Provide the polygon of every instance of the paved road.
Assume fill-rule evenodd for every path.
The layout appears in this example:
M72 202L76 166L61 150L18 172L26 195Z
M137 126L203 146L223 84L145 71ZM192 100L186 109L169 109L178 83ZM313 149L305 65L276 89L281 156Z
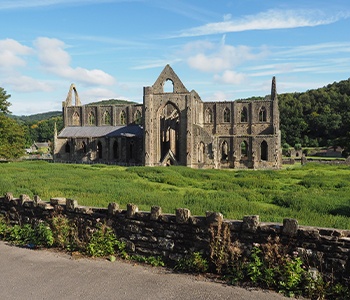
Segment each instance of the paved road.
M0 300L19 300L24 299L28 300L47 299L53 300L60 299L82 299L86 300L95 299L109 299L126 300L133 299L154 300L161 299L165 300L202 299L208 300L215 299L225 299L246 300L250 299L269 300L280 300L287 299L278 294L265 291L249 290L225 285L211 281L199 276L193 276L182 274L174 274L163 268L154 268L147 266L142 266L123 261L111 262L100 259L88 259L84 258L74 259L65 254L41 250L36 251L10 246L0 241Z

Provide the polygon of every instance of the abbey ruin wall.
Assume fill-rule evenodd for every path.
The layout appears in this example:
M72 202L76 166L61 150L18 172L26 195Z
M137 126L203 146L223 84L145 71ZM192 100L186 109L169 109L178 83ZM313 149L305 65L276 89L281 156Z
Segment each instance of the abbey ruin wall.
M36 195L33 200L23 194L18 199L8 192L4 197L0 197L0 214L6 217L14 224L32 223L41 220L47 220L53 216L59 214L78 221L84 226L95 228L98 223L104 222L113 228L118 239L124 240L127 244L129 252L147 256L160 256L165 260L174 262L192 252L199 251L205 255L209 255L210 249L211 229L216 227L220 224L225 224L229 226L232 242L239 242L248 255L254 244L265 244L271 239L278 237L280 241L291 253L295 252L307 259L310 266L336 278L350 282L350 230L300 226L296 219L284 219L283 224L260 222L259 216L246 216L241 220L227 220L219 213L209 212L204 216L192 216L190 210L183 208L177 209L175 214L163 214L161 207L153 206L149 212L141 212L135 204L128 204L126 210L120 209L118 204L110 203L107 208L102 208L79 206L76 200L61 198L52 198L49 202L43 201Z

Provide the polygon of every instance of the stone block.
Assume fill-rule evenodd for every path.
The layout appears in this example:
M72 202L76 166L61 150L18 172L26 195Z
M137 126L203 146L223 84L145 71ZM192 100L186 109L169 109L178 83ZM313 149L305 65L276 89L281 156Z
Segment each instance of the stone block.
M67 211L74 211L77 206L78 208L78 201L73 199L66 199L66 207Z
M31 201L30 197L29 196L25 194L21 194L19 200L20 198L20 204L23 205L23 203L27 201Z
M153 220L158 220L159 216L162 214L162 210L161 207L157 206L152 206L151 209L150 219Z
M9 192L7 192L4 196L4 203L8 203L7 204L14 199L13 194Z
M129 204L131 203L127 204L127 218L133 218L138 211L138 206L134 205L136 204Z
M55 198L51 198L50 200L50 204L54 206L57 205L65 205L66 203L66 198L62 197L59 197Z
M37 195L36 194L33 198L35 208L37 206L39 202L42 202L41 198Z
M176 209L176 223L183 224L188 223L189 219L191 215L191 213L189 209L183 208L178 208L180 209Z
M244 216L243 218L242 229L243 231L248 232L255 233L260 223L259 219L259 215L254 215L250 216Z
M283 226L282 233L288 236L296 236L299 228L298 221L295 219L291 219L287 218L283 220Z
M111 215L115 215L119 210L119 204L118 204L114 202L110 203L109 202L108 209L108 214Z
M218 212L211 212L207 211L206 214L206 219L208 224L213 224L222 223L224 218L222 214Z

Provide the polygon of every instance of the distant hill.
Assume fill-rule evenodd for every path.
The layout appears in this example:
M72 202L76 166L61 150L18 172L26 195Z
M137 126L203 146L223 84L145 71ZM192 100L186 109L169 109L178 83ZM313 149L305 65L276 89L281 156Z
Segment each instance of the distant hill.
M25 116L24 115L20 116L12 115L7 115L11 118L15 120L19 123L33 123L38 122L44 120L50 119L50 118L62 116L62 111L50 111L52 112L48 112L36 114Z
M88 106L92 105L96 106L97 105L126 105L139 104L137 103L132 101L116 99L111 99L107 100L103 100L95 102L94 102L87 104Z

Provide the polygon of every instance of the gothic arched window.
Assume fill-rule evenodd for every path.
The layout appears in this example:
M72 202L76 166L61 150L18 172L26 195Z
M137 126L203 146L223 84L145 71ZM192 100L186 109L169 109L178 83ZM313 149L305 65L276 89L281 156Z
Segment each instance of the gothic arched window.
M72 124L74 125L78 125L79 127L80 123L80 117L78 113L79 112L74 112L72 118Z
M212 110L209 108L207 108L205 112L205 123L211 123L213 122L212 118L213 120Z
M93 112L90 112L88 115L88 124L91 125L95 125L95 116Z
M247 157L248 155L248 145L246 141L243 141L241 144L241 157Z
M267 118L267 114L266 109L265 107L261 107L261 108L259 112L259 122L266 122Z
M120 121L121 125L126 125L126 112L123 110L120 115Z
M136 124L140 125L142 122L142 115L140 111L138 109L135 113L134 118L135 125Z
M248 112L246 107L243 107L242 111L241 112L241 122L248 122Z
M227 108L227 106L224 110L224 122L230 122L230 109Z
M228 145L226 141L225 140L222 144L221 149L221 160L228 160Z
M105 125L110 125L111 123L111 117L109 112L107 111L105 111L103 115L103 119L102 117L103 123Z

